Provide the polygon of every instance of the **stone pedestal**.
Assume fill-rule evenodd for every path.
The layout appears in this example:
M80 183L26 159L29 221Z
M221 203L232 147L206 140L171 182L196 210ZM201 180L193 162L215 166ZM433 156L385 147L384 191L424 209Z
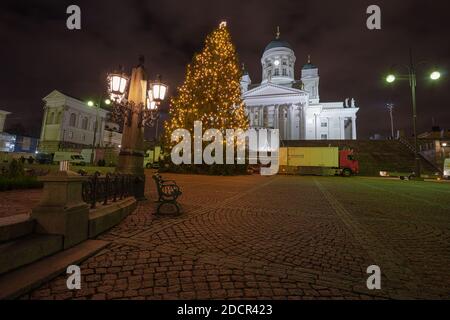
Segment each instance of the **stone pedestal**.
M44 191L41 201L37 207L33 208L31 216L37 221L36 232L41 233L62 235L64 238L64 249L71 247L87 239L88 237L88 226L89 206L82 200L82 183L88 178L69 171L61 171L56 174L45 176L38 179L44 183Z

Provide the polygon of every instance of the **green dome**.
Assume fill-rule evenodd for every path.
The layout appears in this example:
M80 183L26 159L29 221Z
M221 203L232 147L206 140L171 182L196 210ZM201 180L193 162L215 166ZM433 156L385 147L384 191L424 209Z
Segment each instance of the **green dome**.
M271 41L266 47L264 51L266 51L275 48L288 48L292 50L292 48L288 42L278 39L274 39L276 40Z
M316 69L317 67L311 63L306 63L308 64L303 65L302 69L306 70L307 69Z

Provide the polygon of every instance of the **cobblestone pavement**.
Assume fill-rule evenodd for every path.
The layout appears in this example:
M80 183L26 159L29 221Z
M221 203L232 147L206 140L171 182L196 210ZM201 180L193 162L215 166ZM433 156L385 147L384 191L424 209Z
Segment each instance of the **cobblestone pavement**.
M16 215L23 214L31 214L31 208L37 205L42 194L42 189L31 189L29 190L21 190L5 191L0 193L0 218Z
M149 180L149 200L141 203L136 211L117 226L98 238L112 242L110 246L95 256L82 263L82 290L68 291L65 284L66 277L62 275L22 298L27 299L119 299L123 298L142 299L376 299L409 298L450 298L450 185L427 182L405 182L367 178L262 176L221 177L178 175L164 175L177 181L183 190L182 203L184 214L178 217L155 217L155 189ZM382 290L367 290L367 266L378 265L382 273Z

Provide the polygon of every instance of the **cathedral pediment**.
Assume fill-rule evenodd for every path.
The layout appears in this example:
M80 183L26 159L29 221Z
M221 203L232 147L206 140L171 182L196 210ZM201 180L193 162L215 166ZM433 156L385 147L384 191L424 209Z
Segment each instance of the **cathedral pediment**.
M294 95L299 96L307 96L308 94L306 91L272 83L265 83L244 93L243 95L243 99L254 98L269 96L273 97L280 96L290 96Z

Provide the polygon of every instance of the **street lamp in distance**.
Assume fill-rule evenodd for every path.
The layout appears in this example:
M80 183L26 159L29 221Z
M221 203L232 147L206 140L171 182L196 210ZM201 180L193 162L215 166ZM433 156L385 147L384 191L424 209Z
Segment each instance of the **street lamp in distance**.
M396 79L395 75L391 74L390 74L386 77L386 81L389 83L393 83Z
M411 88L413 119L414 144L415 164L415 175L417 178L421 178L420 158L417 135L417 122L416 99L416 87L417 83L416 78L416 66L414 63L411 49L409 53L410 58L409 64L405 66L408 71L408 75L402 75L398 76L393 73L388 74L385 79L387 83L391 84L395 82L397 79L402 80L408 80ZM441 76L440 71L435 70L429 74L429 78L433 81L438 80ZM424 62L420 62L420 64Z
M432 80L436 80L440 79L441 75L439 71L433 71L430 75L430 79Z
M102 101L105 105L110 105L112 100L108 99L102 100L102 97L97 104L92 100L87 101L87 103L86 103L88 107L95 107L96 109L96 118L95 122L93 139L92 146L90 163L94 165L94 157L96 145L96 136L98 129L98 110L101 106Z

